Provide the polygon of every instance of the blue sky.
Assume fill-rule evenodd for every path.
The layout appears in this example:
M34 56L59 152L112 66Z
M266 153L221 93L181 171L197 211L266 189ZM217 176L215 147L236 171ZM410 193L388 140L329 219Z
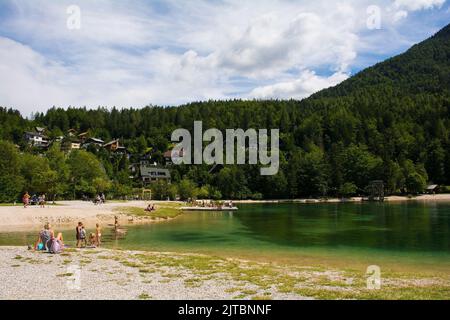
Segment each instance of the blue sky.
M267 0L252 1L232 0L197 0L193 1L167 0L150 1L88 0L0 0L0 105L16 108L26 115L55 106L73 106L142 107L146 105L177 105L191 101L238 98L249 99L291 98L302 99L321 89L335 85L364 68L404 51L414 44L427 38L450 22L450 6L447 0L343 0L339 1ZM75 17L66 9L75 4L80 10L80 29L69 29L66 21ZM379 21L379 27L374 28L373 21Z

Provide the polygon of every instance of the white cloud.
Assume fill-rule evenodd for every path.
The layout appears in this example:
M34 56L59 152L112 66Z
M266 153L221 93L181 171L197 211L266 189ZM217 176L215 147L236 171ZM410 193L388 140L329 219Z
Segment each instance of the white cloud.
M404 10L399 10L401 11L397 11L394 15L393 18L394 22L399 22L399 21L408 17L408 12Z
M426 9L431 9L435 7L440 8L444 4L446 0L395 0L394 5L398 8L404 8L411 11L414 11Z
M307 70L302 72L298 78L288 81L278 83L271 85L256 88L250 93L249 97L253 97L261 99L274 98L272 97L302 99L322 89L334 86L348 78L348 74L339 72L334 74L329 77L322 77L318 76L312 71Z
M383 23L384 34L366 29L366 8L373 0L347 0L337 4L326 0L309 1L263 0L256 2L235 0L181 2L177 0L158 2L135 0L132 4L108 0L91 1L76 0L81 9L81 30L75 31L66 29L67 7L73 3L68 0L53 1L47 0L6 0L1 3L10 7L0 21L0 105L17 108L26 114L56 105L140 107L151 103L167 105L216 98L302 98L320 89L334 85L348 77L353 66L363 60L366 53L390 54L407 45L396 29L396 23L407 16L407 11L429 8L428 2L435 6L442 0L428 1L411 1L414 5L398 0L377 0L380 6L396 8Z

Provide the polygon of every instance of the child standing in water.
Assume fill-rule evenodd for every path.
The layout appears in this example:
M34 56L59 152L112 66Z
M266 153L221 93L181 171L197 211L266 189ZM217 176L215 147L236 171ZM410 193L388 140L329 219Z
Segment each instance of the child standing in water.
M82 225L80 233L80 237L81 243L82 245L84 242L84 247L87 247L87 233L85 229L84 225Z
M96 227L96 246L99 247L101 243L101 228L97 222Z
M76 244L78 248L81 248L82 244L83 244L83 242L85 247L87 245L86 232L86 231L82 222L79 222L76 228L76 236L77 244Z

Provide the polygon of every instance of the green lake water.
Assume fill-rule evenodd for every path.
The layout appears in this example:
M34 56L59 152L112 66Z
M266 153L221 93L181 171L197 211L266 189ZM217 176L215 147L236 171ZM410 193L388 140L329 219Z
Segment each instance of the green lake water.
M119 239L114 238L111 231L105 228L105 247L125 249L210 253L219 255L260 257L262 259L300 259L304 257L319 257L333 259L349 258L363 263L404 262L433 266L448 267L450 273L450 203L434 202L404 202L400 203L322 204L263 204L239 205L239 212L198 212L186 213L171 221L147 225L129 226L126 236ZM0 245L24 245L33 241L35 234L27 233L0 233ZM66 239L72 245L73 230L63 231Z

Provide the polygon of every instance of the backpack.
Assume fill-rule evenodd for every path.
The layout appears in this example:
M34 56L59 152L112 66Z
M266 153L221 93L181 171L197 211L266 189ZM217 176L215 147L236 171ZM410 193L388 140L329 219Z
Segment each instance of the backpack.
M81 229L80 233L80 237L81 239L85 239L86 237L86 230L85 229Z
M42 242L44 248L47 250L49 249L49 242L51 239L51 235L49 230L42 230L40 233L40 238Z
M49 252L53 254L57 254L61 253L62 249L62 247L60 243L57 239L52 239L50 243L49 250Z

